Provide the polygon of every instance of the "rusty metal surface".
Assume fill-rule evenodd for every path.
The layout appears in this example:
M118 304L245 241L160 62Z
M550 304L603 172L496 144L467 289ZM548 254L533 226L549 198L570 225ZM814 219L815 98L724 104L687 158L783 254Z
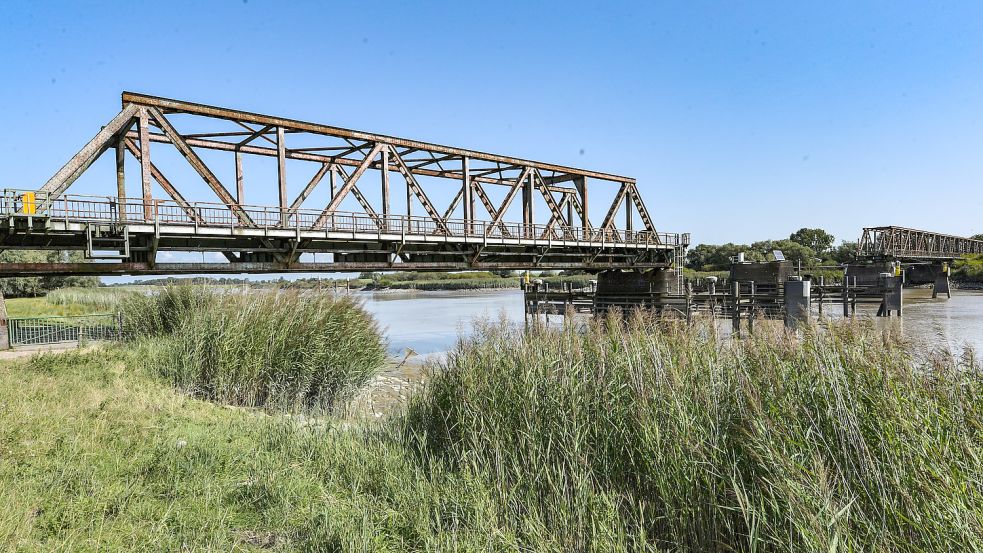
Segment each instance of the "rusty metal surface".
M666 267L682 257L673 254L685 246L678 234L657 232L634 179L624 176L250 112L140 94L124 92L122 110L36 192L37 203L30 214L23 210L22 191L7 190L3 197L0 248L109 250L103 258L123 258L116 268L71 268L76 271L161 273L162 267L176 271L205 270L155 263L158 251L220 252L236 267L207 270L226 272L290 271L304 253L329 253L335 257L331 263L313 265L302 270L344 270L378 268L409 270L456 270L472 268L549 268L582 269ZM243 174L246 156L276 157L277 206L246 205L248 176ZM116 187L106 196L84 197L67 193L72 185L99 157L112 148L116 157ZM155 161L161 148L180 154L200 180L186 182L169 179ZM317 170L294 199L288 196L287 159L318 164ZM588 210L589 189L615 185L617 192L600 225L591 221ZM223 182L210 166L216 156L228 155L235 168L234 182ZM452 202L447 207L435 205L432 186L451 184ZM190 187L201 189L202 181L218 202L188 202ZM304 205L318 186L330 187L330 197L318 206ZM138 161L139 174L127 193L126 155ZM405 185L406 213L393 213L390 200ZM378 199L362 193L371 174L382 187ZM503 199L494 203L485 186L507 187ZM357 201L362 212L344 212L339 209L348 196ZM521 211L521 224L508 221L511 206ZM151 183L156 182L169 198L153 198ZM210 132L181 132L192 123ZM422 207L421 215L413 215L413 204ZM634 218L641 220L641 230L633 229ZM47 271L61 272L65 269L49 265ZM443 181L425 181L419 177L435 177ZM476 213L479 204L488 216Z
M636 182L633 178L607 173L580 169L559 165L420 141L286 118L154 96L132 92L122 92L122 103L124 107L130 104L155 107L167 113L184 113L260 125L265 125L267 129L279 127L287 129L375 143L384 143L420 151L426 151L458 157L463 156L473 159L507 164L524 167L534 167L542 170L560 173L567 175L576 175L616 182Z

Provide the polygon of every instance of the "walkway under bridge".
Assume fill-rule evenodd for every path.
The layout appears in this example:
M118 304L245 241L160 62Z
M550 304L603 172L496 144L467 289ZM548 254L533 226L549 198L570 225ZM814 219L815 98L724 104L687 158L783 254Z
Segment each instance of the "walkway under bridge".
M0 249L81 250L92 263L0 264L0 276L39 274L138 274L239 273L388 270L543 269L644 269L680 266L689 235L657 232L633 178L465 149L133 93L122 94L122 110L44 185L34 190L5 190L0 207ZM71 186L111 149L116 155L116 180L97 196L72 194ZM197 178L172 181L155 161L159 148L176 151ZM159 252L219 252L224 262L158 262ZM250 157L276 159L275 178L252 178L242 169ZM601 221L593 221L589 212L601 186L614 196ZM244 198L258 185L266 186L262 193L276 192L276 205L249 205ZM310 178L288 180L287 163L306 162L315 168ZM214 159L223 152L234 171L234 183L221 181ZM391 208L391 187L405 186L405 212L397 213ZM452 200L439 208L432 198L440 185ZM213 194L212 202L189 201L192 192ZM128 158L140 165L134 179L125 169ZM312 206L309 200L316 190L328 199ZM358 211L341 211L345 200L360 207ZM366 194L370 175L378 189ZM498 187L500 199L494 202L490 187ZM155 187L167 197L154 197ZM508 221L511 212L522 222Z

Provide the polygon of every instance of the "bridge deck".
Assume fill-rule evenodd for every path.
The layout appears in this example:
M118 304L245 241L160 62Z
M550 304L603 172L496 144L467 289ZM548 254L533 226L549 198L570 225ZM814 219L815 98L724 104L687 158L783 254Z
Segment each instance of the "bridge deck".
M114 263L60 264L0 264L0 275L45 273L142 274L202 272L350 271L375 269L438 270L530 268L590 269L667 267L673 252L686 238L677 234L500 222L448 220L439 225L429 217L336 212L326 215L320 210L288 210L267 206L236 206L235 210L222 204L133 199L63 195L47 203L41 194L31 204L20 191L5 191L0 208L2 214L0 248L78 250L120 258ZM155 263L158 251L219 252L228 256L229 263ZM317 254L330 254L328 261L317 263ZM312 262L302 260L302 254L315 254ZM38 205L46 205L45 212L37 214Z

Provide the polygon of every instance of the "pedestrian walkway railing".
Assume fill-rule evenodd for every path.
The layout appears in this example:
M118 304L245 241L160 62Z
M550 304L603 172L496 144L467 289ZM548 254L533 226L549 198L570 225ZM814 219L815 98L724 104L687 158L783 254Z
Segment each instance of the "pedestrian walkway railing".
M118 340L121 335L121 317L115 313L105 313L75 316L56 316L9 318L8 323L8 334L10 347L75 342Z

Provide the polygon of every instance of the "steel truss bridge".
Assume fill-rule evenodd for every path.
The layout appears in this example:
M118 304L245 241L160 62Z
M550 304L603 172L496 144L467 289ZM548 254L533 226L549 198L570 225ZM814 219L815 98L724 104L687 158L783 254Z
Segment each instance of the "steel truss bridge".
M0 205L0 249L82 250L93 263L0 263L0 276L39 274L163 274L397 270L666 268L679 260L689 235L658 233L632 178L360 131L139 94L123 92L122 110L38 190L5 190ZM109 149L116 154L115 194L95 197L69 194L71 186ZM154 160L160 147L176 150L199 177L185 183L169 179ZM243 174L244 158L275 158L277 177L256 184ZM167 251L222 253L228 262L157 263L157 253ZM295 196L288 195L287 160L313 163L317 170ZM603 220L595 224L588 215L593 191L604 185L617 190ZM245 182L276 188L278 205L248 205ZM214 162L215 152L224 152L235 171L234 183L221 181L201 153ZM430 198L434 186L450 186L456 192L450 204L439 210ZM406 213L394 213L390 206L390 185L405 185ZM125 166L129 155L139 164L139 194L130 194ZM187 201L184 196L203 184L217 198L214 202ZM327 203L311 206L304 203L318 187L328 187ZM374 203L363 192L372 174L380 191ZM353 197L361 207L360 213L339 211L344 199ZM206 132L177 130L179 122L219 128ZM519 201L522 222L506 222L506 212ZM493 203L487 187L504 187L504 199ZM152 197L154 181L167 197ZM544 209L545 223L535 218L535 209Z
M926 231L894 226L865 228L858 244L859 257L870 259L910 261L943 261L956 259L968 255L983 254L983 241Z

